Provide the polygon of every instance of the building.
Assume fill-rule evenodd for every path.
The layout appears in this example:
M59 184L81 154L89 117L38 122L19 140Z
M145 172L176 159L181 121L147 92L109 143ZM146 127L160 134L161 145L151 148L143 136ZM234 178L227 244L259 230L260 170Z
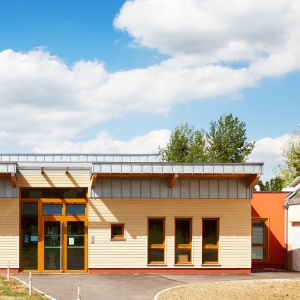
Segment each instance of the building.
M286 200L285 205L285 224L287 240L287 266L289 270L300 271L300 177L297 177L287 188L283 189L289 193L284 200Z
M263 172L263 163L214 164L210 163L161 163L157 155L42 154L4 155L0 156L0 271L6 269L8 260L12 271L61 272L145 271L158 272L163 271L208 272L251 272L251 209L252 187Z
M284 206L285 202L285 198L288 194L288 192L267 192L253 192L252 207L252 269L286 269L286 252L285 229L285 211Z

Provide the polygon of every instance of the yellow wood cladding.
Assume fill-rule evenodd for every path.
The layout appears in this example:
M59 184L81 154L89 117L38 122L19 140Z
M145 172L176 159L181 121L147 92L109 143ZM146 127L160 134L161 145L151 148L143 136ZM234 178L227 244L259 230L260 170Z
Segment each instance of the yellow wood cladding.
M7 262L10 261L10 266L13 268L18 268L19 264L19 200L16 198L0 198L0 268L7 268Z
M19 174L17 180L17 186L20 187L90 187L91 183L89 174Z
M165 232L166 242L165 265L156 267L179 268L184 266L174 266L174 244L175 218L192 218L193 241L192 246L192 265L183 267L207 268L216 266L212 265L208 267L202 265L202 218L220 218L220 237L219 244L220 248L219 260L220 264L219 268L251 268L251 199L245 199L131 199L89 199L89 268L147 268L147 219L151 217L165 218ZM125 241L111 241L111 223L119 223L125 223ZM90 242L94 235L94 243Z

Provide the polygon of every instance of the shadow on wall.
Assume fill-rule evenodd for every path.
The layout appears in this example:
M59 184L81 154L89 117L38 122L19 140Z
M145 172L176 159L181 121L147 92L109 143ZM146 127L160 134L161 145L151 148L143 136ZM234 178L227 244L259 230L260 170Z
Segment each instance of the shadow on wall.
M265 262L252 262L252 269L261 269L270 268L281 269L285 269L286 254L286 250L284 242L284 222L282 222L282 226L278 226L278 220L271 216L261 215L252 207L251 212L251 216L254 218L269 218L269 241L268 245L269 255L269 261ZM275 235L273 222L282 232L279 233L282 235L282 241L278 240Z

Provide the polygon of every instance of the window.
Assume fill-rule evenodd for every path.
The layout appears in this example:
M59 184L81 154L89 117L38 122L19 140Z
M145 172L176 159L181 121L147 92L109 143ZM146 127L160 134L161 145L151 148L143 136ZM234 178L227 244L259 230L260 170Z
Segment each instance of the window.
M175 219L175 264L191 264L192 262L192 220L190 219Z
M111 238L112 240L119 239L123 239L125 238L124 233L124 224L111 224Z
M165 260L165 227L164 229L165 224L165 220L163 219L148 219L148 264L164 264Z
M268 220L266 219L253 219L252 222L252 260L257 261L267 261L268 259Z
M203 219L202 222L202 263L205 264L218 264L219 262L219 219Z
M44 204L43 207L43 215L62 215L62 204Z
M66 214L69 215L85 215L85 204L67 204L66 207Z

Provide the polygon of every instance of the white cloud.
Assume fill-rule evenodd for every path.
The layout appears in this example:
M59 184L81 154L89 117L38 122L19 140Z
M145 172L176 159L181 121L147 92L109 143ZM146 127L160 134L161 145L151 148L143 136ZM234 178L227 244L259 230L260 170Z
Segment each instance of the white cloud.
M268 137L260 139L261 140L256 141L255 147L250 156L248 162L264 162L264 174L262 177L263 181L269 180L275 176L274 169L278 164L283 162L282 149L290 137L291 136L287 134L280 137L274 138L273 139Z
M128 141L123 141L115 139L107 132L103 131L97 134L96 138L83 142L78 142L74 143L69 141L58 142L54 141L49 141L45 143L39 143L36 147L35 145L34 151L40 153L115 153L128 154L132 153L141 154L158 154L158 146L165 147L169 139L171 132L168 130L162 129L164 130L156 130L142 136L138 136Z
M255 86L259 80L267 76L280 76L294 70L300 69L300 57L297 52L300 47L299 34L299 19L300 1L270 0L263 1L253 0L212 0L208 1L200 0L135 0L126 2L114 22L115 27L126 31L142 46L155 48L162 52L169 54L170 58L158 64L145 68L111 73L107 71L103 62L79 61L70 68L59 58L40 48L24 53L18 53L11 50L0 51L0 133L1 137L0 145L21 147L37 151L50 151L52 144L58 146L64 144L62 151L72 145L77 149L90 149L71 142L81 131L114 118L122 117L129 113L144 112L166 114L174 104L226 94L235 97L245 88ZM231 67L230 62L246 61L246 67L238 69ZM97 148L97 137L89 146Z

